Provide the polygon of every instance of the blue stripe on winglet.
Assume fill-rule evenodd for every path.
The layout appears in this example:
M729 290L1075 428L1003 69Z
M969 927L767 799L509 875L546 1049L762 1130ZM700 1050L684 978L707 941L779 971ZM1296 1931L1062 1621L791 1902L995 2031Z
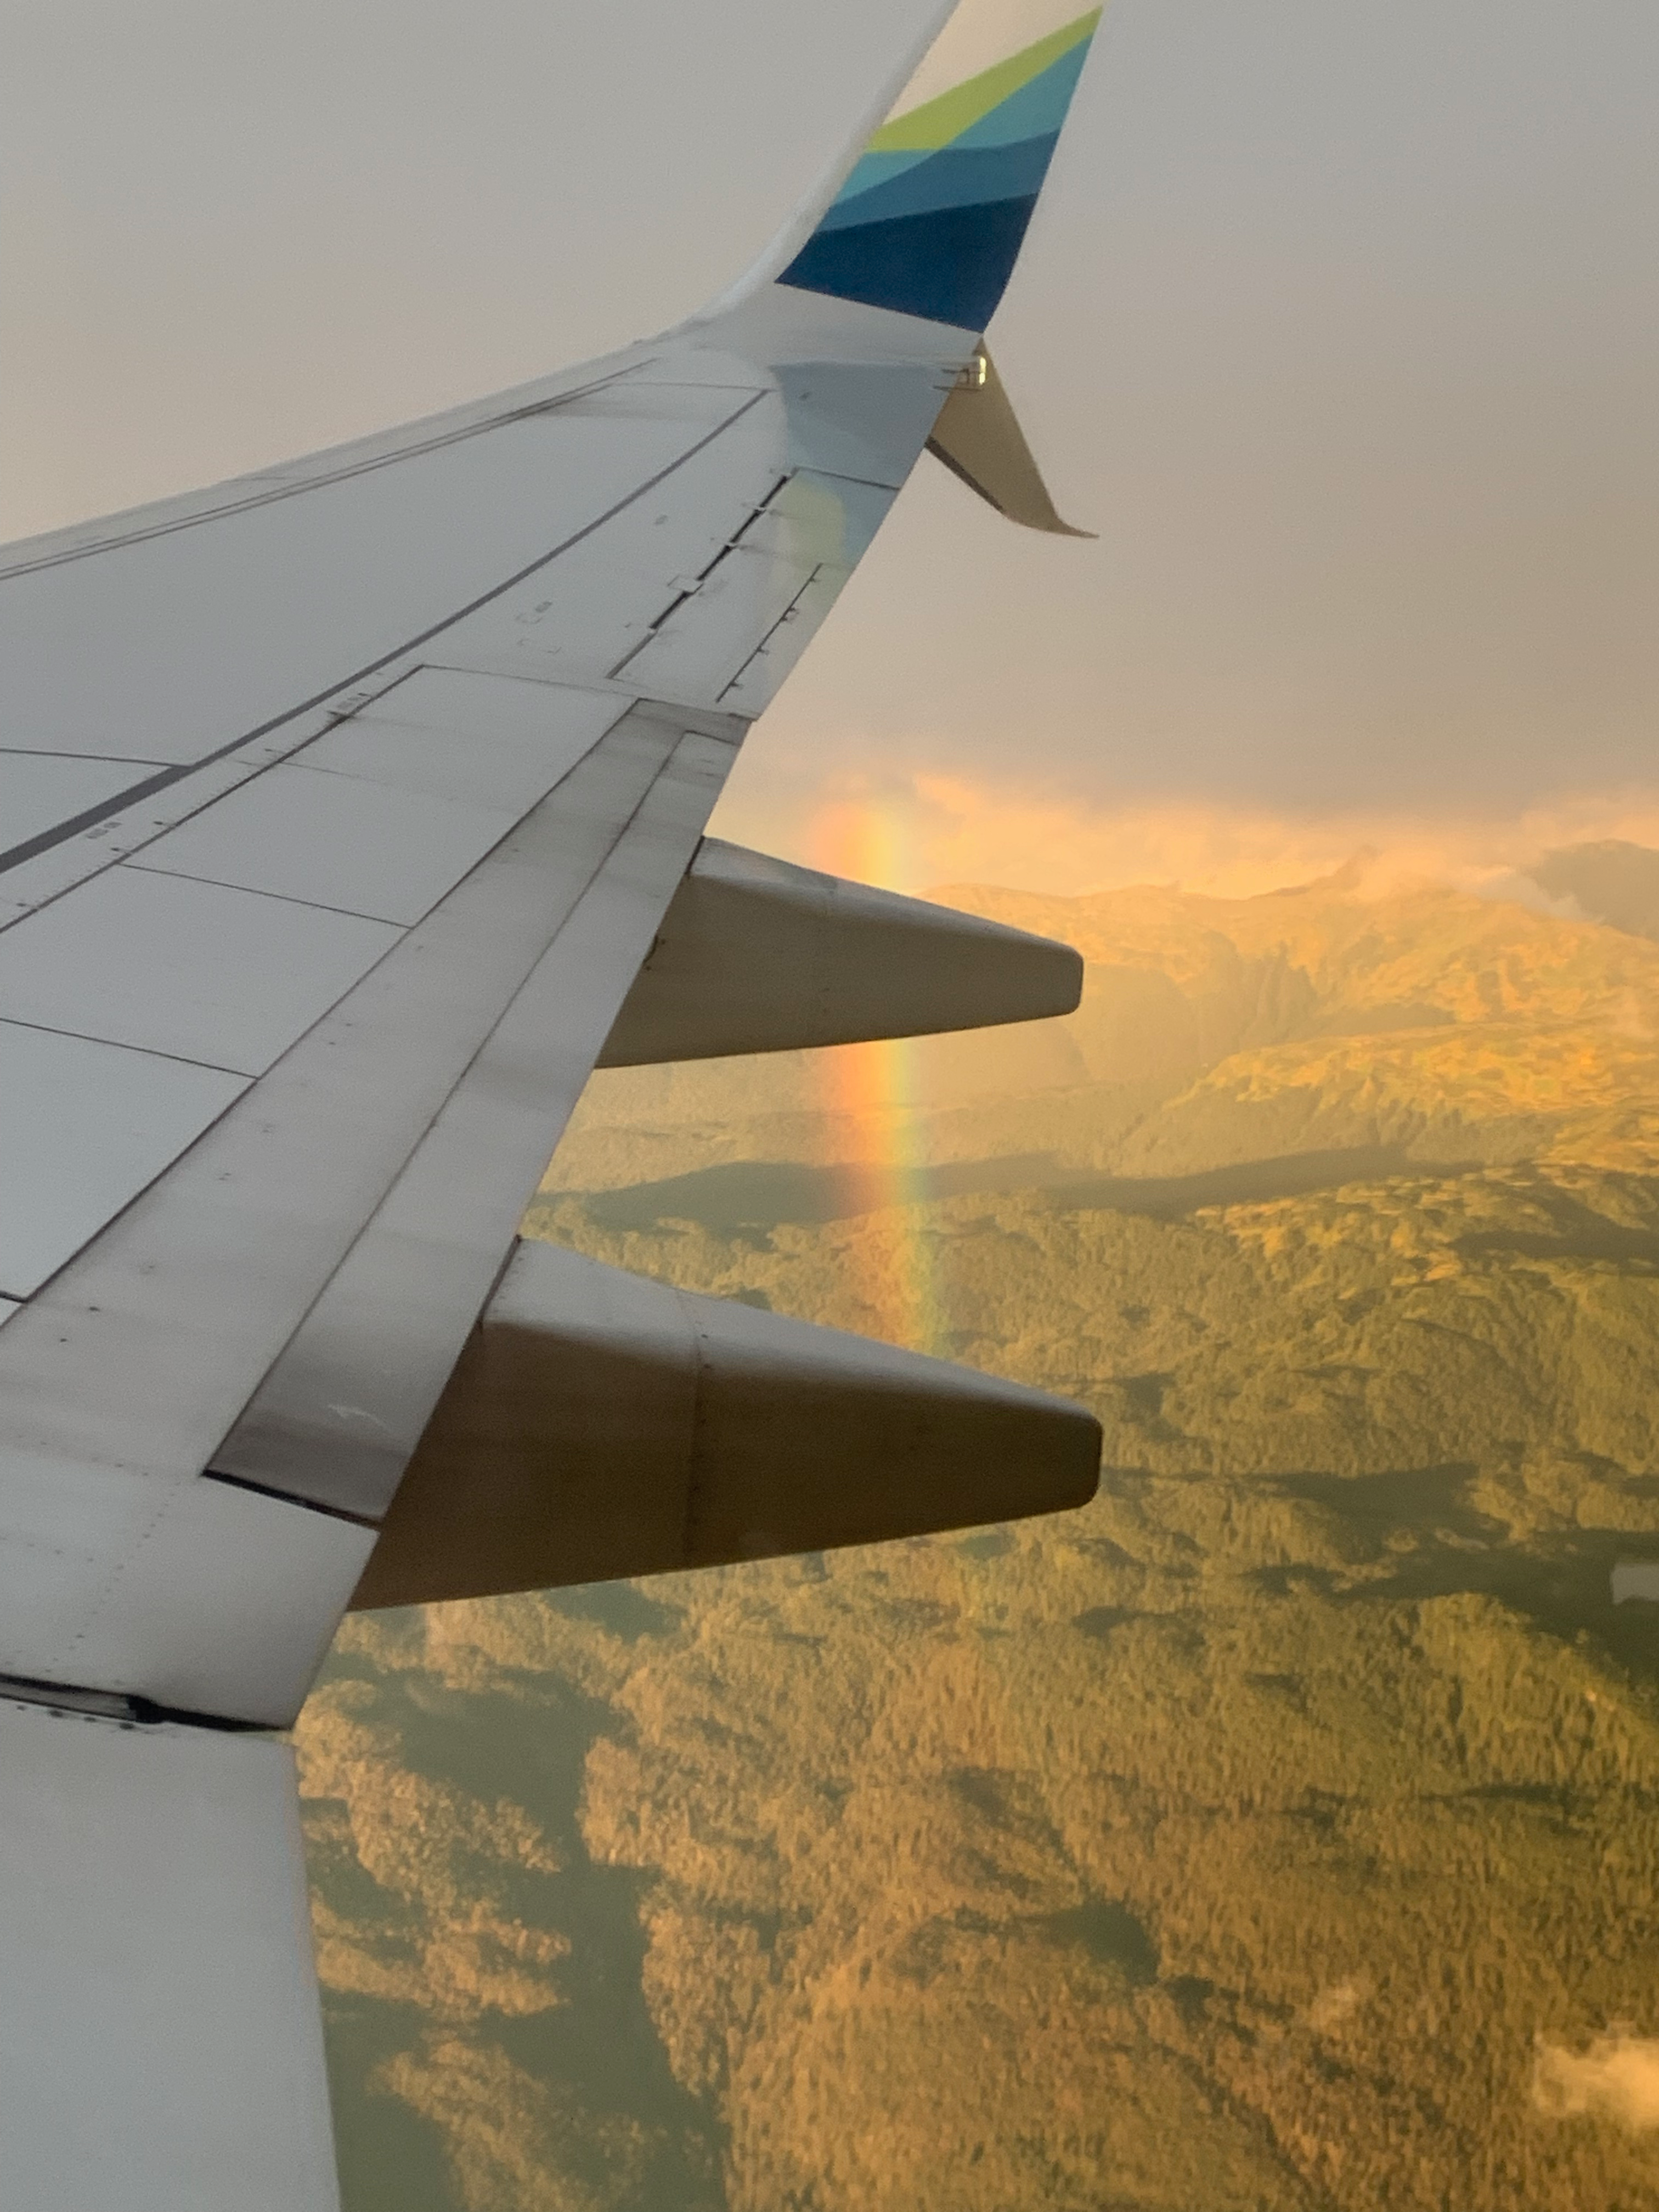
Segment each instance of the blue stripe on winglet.
M1073 49L1017 92L994 107L952 142L958 149L995 147L1046 134L1057 134L1064 123L1090 50L1086 43Z
M985 329L1006 286L1036 202L1033 193L1006 200L943 209L816 234L778 280L783 283L977 331Z

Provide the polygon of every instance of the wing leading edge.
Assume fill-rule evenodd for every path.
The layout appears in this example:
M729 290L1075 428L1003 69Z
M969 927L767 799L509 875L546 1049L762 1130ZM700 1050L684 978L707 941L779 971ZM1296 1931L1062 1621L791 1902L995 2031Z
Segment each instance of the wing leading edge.
M636 1295L575 1279L525 1304L526 1267L503 1283L518 1220L607 1039L655 1036L668 1054L879 1030L837 917L943 962L939 1020L1012 1019L1060 1003L1052 960L817 887L773 886L830 994L793 1026L775 977L715 987L709 951L774 863L704 852L700 841L738 744L818 628L965 379L1030 218L1096 21L1034 6L1015 54L995 44L1007 7L968 0L756 270L704 316L605 361L419 425L0 554L0 1684L9 1702L0 1860L21 1871L0 1922L16 1990L65 1969L40 2017L52 2051L99 2050L99 2097L37 2107L22 2065L0 2087L0 2160L40 2207L222 2206L229 2175L258 2166L271 2212L326 2205L311 1970L292 1931L295 1850L256 1848L281 1749L235 1738L291 1722L438 1407L489 1434L480 1316L518 1328L515 1375L544 1455L556 1378L594 1312ZM1057 1481L937 1500L973 1389L817 1338L732 1339L714 1316L676 1306L661 1387L714 1394L748 1455L744 1527L757 1522L755 1421L791 1421L842 1376L890 1407L895 1440L929 1432L895 1527L1064 1503L1093 1481L1086 1418L996 1385L980 1396L1040 1460L1050 1421ZM283 1953L285 1990L193 2104L155 2054L259 1968L206 1918L202 1942L141 1945L106 1972L78 1949L80 1859L54 1854L52 1822L128 1818L161 1834L170 1792L183 1855L209 1835L244 1889L247 1941ZM748 1536L701 1534L721 1471L672 1446L661 1562L599 1547L610 1572L755 1547ZM654 951L704 976L689 1024L635 981ZM136 1874L119 1907L161 1930L188 1906ZM422 1496L444 1504L466 1455L428 1451ZM847 1522L861 1537L886 1527L875 1491ZM281 2057L255 2092L261 2036Z

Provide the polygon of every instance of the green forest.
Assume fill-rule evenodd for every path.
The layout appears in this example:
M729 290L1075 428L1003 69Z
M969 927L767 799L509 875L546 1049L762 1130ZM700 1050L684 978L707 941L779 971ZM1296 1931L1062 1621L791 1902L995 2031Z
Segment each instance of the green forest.
M1077 943L1088 964L1079 1013L1006 1034L597 1076L526 1228L619 1267L925 1348L1088 1401L1107 1436L1100 1495L1079 1513L842 1553L349 1620L297 1732L349 2212L1613 2212L1659 2209L1659 855L1585 847L1553 859L1526 902L1341 876L1247 901L1141 889L1068 900L958 885L940 898Z

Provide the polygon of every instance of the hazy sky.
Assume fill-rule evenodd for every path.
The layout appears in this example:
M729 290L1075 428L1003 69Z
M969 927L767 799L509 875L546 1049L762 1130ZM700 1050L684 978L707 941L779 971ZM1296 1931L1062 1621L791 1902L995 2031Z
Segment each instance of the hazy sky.
M1511 811L1565 793L1659 785L1653 738L1659 668L1659 8L1635 0L1118 0L1109 10L1026 259L992 337L1064 511L1103 533L1097 545L1040 539L1001 523L929 463L757 741L748 785L758 805L832 781L951 775L1075 805ZM204 480L505 384L665 325L728 279L821 165L927 0L0 0L0 533L8 536Z

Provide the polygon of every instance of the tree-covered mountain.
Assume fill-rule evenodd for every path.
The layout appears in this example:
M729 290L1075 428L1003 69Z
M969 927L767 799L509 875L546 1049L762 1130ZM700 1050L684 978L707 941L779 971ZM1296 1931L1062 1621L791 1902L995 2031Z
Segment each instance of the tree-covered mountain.
M302 1725L316 1905L348 2185L354 2210L1012 2212L1570 2212L1659 2207L1659 945L1604 926L1425 887L1375 897L1349 875L1245 902L1141 890L1071 901L957 888L950 901L1071 938L1089 961L1085 1006L1068 1022L967 1040L598 1078L528 1228L648 1274L932 1347L1089 1400L1108 1432L1101 1496L1079 1515L912 1544L350 1623Z

